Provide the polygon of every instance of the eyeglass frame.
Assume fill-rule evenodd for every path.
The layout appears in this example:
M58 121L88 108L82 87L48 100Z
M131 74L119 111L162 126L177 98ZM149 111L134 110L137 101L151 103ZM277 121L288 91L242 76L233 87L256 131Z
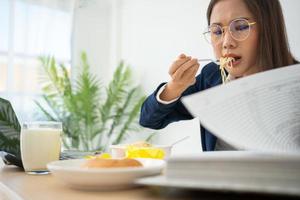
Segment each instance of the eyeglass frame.
M257 22L253 21L255 22L249 22L249 20L242 18L238 18L233 20L228 24L230 25L225 26L221 26L217 24L215 24L215 26L219 26L220 27L222 32L222 37L221 35L220 41L224 38L225 30L225 29L229 28L229 32L232 38L237 41L243 41L247 39L249 37L251 29L251 26L255 25ZM232 32L229 27L230 27L233 22L237 21L239 20L243 20L247 22L249 26L249 33L245 39L239 40L234 37L232 33ZM204 35L210 33L211 31L207 30L209 31L206 31L202 33L205 39L209 44L214 44L212 45L216 44L211 41L208 41L206 36ZM211 25L206 28L209 29L210 29Z

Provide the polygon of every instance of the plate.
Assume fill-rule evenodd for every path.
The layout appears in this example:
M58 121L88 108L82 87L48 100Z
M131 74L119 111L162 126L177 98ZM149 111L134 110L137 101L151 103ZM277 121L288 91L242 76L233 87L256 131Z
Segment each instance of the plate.
M156 159L135 159L142 163L144 167L135 167L113 168L98 168L88 169L80 167L87 159L74 159L72 160L64 160L56 161L52 162L47 165L48 168L54 176L69 186L73 188L82 189L89 189L106 190L121 189L135 186L134 185L134 180L142 177L160 174L162 170L165 166L165 161Z

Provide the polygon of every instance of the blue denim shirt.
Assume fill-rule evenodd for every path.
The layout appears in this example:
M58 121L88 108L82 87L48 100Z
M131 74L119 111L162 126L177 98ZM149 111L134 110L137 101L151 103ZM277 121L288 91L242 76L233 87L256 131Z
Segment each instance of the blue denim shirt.
M186 120L193 119L193 117L188 111L185 107L180 100L180 98L176 101L172 103L168 104L162 104L157 101L156 96L158 90L166 83L162 83L145 101L142 106L141 110L140 121L140 125L153 129L161 129L165 127L170 123L182 120ZM210 63L202 69L200 74L196 78L196 83L188 88L183 92L182 96L186 96L218 85L222 83L221 75L220 73L219 66L214 63ZM203 151L214 151L217 139L214 135L204 128L205 127L200 126L201 134L201 138Z

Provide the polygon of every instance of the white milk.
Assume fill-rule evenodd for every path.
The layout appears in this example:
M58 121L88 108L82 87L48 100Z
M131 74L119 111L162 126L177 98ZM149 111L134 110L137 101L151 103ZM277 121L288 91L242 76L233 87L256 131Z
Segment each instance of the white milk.
M47 170L46 164L50 162L60 159L59 158L61 147L61 143L60 139L61 131L60 129L42 128L37 128L33 129L21 129L21 155L25 171Z

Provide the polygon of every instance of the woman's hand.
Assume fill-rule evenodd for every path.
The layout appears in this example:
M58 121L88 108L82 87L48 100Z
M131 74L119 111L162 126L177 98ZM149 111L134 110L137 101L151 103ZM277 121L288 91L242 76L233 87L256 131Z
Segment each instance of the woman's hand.
M195 76L199 68L199 64L196 58L193 59L189 56L184 55L186 54L182 54L174 61L169 70L169 73L171 77L171 80L167 83L166 87L162 93L160 95L160 99L165 101L169 101L174 99L180 97L183 92L190 86L194 84L196 80Z

